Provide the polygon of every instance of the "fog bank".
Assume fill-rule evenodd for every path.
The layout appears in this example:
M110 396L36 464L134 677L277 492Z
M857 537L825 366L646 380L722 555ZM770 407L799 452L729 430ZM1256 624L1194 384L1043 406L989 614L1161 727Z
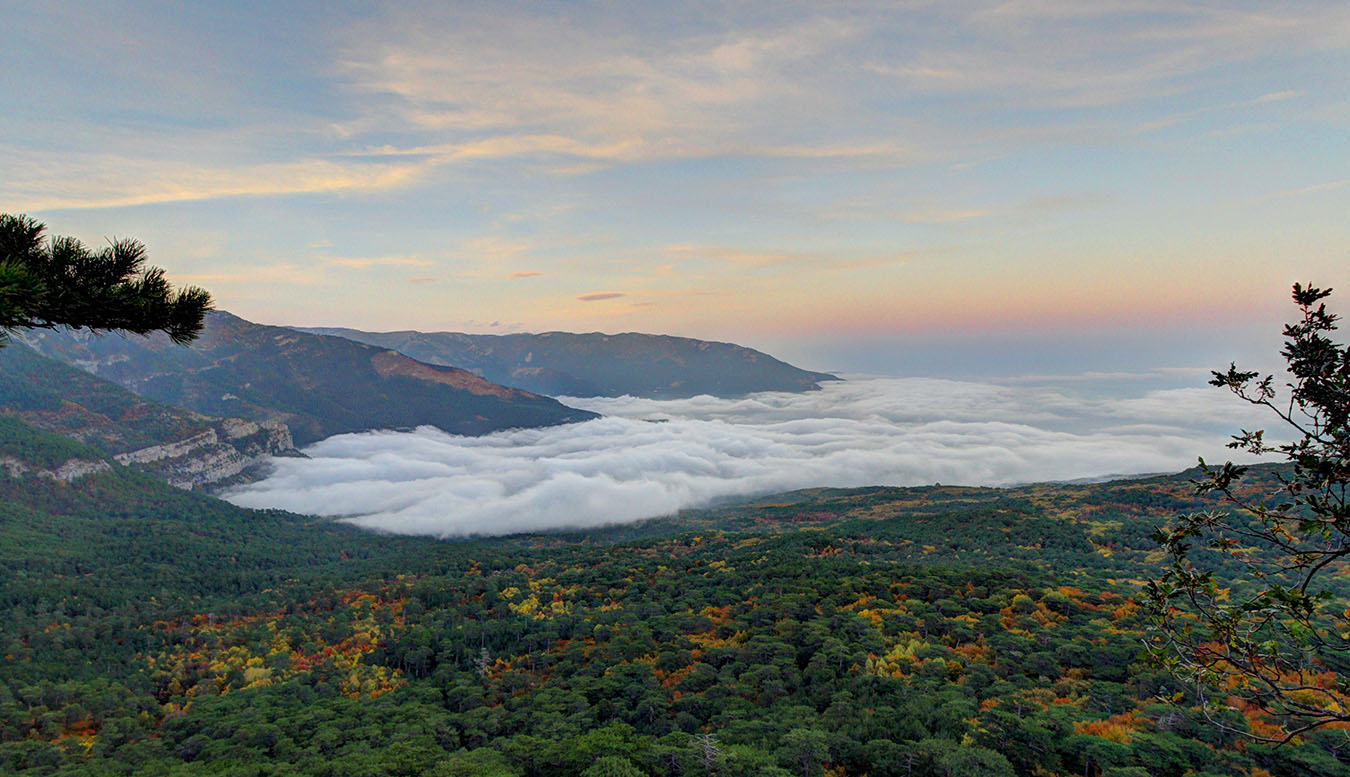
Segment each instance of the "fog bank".
M236 504L342 517L371 529L445 537L587 527L640 520L719 500L817 486L954 484L992 485L1179 470L1195 464L1197 455L1220 461L1232 454L1223 446L1239 426L1257 427L1268 421L1220 390L1205 387L1146 391L1121 375L1034 378L1000 384L927 379L856 378L807 394L768 393L732 400L703 397L669 401L632 398L561 398L564 403L602 413L605 418L561 427L510 431L479 437L459 437L426 427L410 432L378 432L335 436L307 448L308 459L277 459L271 477L226 494Z

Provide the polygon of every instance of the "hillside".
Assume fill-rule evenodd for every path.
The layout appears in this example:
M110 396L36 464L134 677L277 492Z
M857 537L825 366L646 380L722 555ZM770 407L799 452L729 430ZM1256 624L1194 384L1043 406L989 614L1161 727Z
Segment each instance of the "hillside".
M209 314L203 334L188 347L173 345L166 337L29 330L18 337L40 353L117 383L143 397L213 416L242 418L256 422L280 421L288 426L297 447L340 433L431 425L451 433L477 435L508 428L552 425L590 419L595 415L525 391L499 386L467 371L422 363L387 349L348 340L255 324L222 311Z
M249 511L212 497L175 489L154 476L121 465L94 446L30 426L13 417L0 417L0 460L13 463L9 469L0 468L0 586L4 607L24 600L72 613L92 605L138 607L149 604L143 590L152 589L166 600L148 606L171 607L171 602L208 595L227 612L233 599L284 582L309 565L380 552L392 542L330 521L275 511ZM62 478L45 474L77 466L85 472Z
M876 777L1310 775L1348 775L1341 732L1318 732L1276 749L1218 730L1192 707L1158 702L1170 679L1142 662L1138 581L1157 572L1145 534L1176 511L1201 506L1183 476L1095 485L1043 485L1011 490L954 488L814 490L605 531L450 542L380 536L279 512L251 512L168 488L132 471L116 468L67 482L0 475L0 635L8 664L0 680L0 769L22 774L414 774L546 777L836 774ZM1250 711L1235 710L1227 722L1238 727L1268 725Z
M214 418L140 397L118 385L52 359L44 358L18 342L0 349L0 414L90 445L95 450L124 464L134 464L181 488L212 488L230 484L261 471L268 456L296 455L287 426L275 421L254 422L236 418Z
M548 395L593 396L627 395L668 399L707 394L729 398L761 391L799 392L817 389L822 382L838 380L834 375L803 370L755 350L737 345L661 335L630 333L618 334L549 332L537 334L477 335L447 332L428 333L405 331L379 333L340 328L315 328L299 330L334 335L394 350L424 362L467 368L494 382Z

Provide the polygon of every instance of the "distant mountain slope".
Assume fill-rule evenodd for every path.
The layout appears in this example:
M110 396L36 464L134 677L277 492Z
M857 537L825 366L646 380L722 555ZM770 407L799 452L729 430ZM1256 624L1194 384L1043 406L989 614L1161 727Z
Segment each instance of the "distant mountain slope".
M287 426L275 421L256 423L236 418L211 418L190 411L141 398L121 386L55 360L43 357L18 342L0 349L0 416L11 416L37 428L88 444L93 449L124 464L135 464L184 489L225 485L258 468L268 455L296 455Z
M395 350L421 361L470 369L491 381L549 395L596 396L630 395L657 398L679 398L705 394L730 397L761 391L797 392L818 389L820 382L838 380L834 375L803 370L758 351L733 344L662 335L546 332L539 334L478 335L447 332L427 333L407 331L377 333L343 328L308 328L301 331L334 335Z
M551 425L590 419L594 414L564 406L552 399L493 384L467 371L424 364L393 351L344 339L255 324L222 311L209 314L202 335L189 347L176 346L163 336L148 337L28 330L18 337L43 355L71 364L117 383L145 397L209 415L239 417L254 421L280 421L288 425L296 444L302 446L338 433L431 425L456 434L481 434L507 428Z

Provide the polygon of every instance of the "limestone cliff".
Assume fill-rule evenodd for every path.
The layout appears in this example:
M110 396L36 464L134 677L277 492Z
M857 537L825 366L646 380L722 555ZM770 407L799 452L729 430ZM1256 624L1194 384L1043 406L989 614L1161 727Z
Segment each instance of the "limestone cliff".
M18 342L0 349L0 414L87 445L94 454L158 475L181 489L212 490L262 474L270 456L297 456L289 428L279 421L212 417L144 399L115 384L35 353ZM30 460L24 472L30 475L41 472L61 473L55 458L35 468ZM19 470L12 464L0 464L18 477Z
M114 459L121 464L138 465L161 476L173 486L191 490L211 490L239 482L264 471L269 456L300 456L292 444L289 428L277 421L252 422L241 419L219 419L212 428L187 438L115 455Z
M37 477L69 483L79 478L100 472L110 471L111 467L107 461L96 459L86 459L72 458L53 468L46 468L29 464L12 456L0 455L0 471L14 478Z

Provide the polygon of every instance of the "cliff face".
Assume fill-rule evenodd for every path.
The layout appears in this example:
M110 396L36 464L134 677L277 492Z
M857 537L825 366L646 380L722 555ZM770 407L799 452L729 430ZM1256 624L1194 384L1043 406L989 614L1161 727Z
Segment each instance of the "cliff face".
M264 474L269 456L299 455L291 443L289 429L278 423L260 425L237 419L226 419L218 425L227 429L211 429L186 439L115 455L111 459L122 465L135 466L160 476L172 486L186 490L210 491ZM112 467L106 459L71 458L54 467L37 466L13 456L0 455L0 471L16 478L37 477L68 483L88 475L109 471Z
M89 446L90 450L124 465L139 467L182 489L210 490L239 482L263 473L269 456L298 456L288 428L274 419L255 422L237 418L212 418L179 408L144 400L119 386L37 354L17 342L0 349L0 418L5 416ZM64 481L110 467L105 459L88 459L93 470L78 464L89 457L70 458L70 466L52 460L35 467L11 456L8 462L0 461L0 468L16 476L50 477Z
M88 475L109 471L111 467L107 461L96 459L84 459L72 458L53 468L46 468L29 464L15 457L0 455L0 471L14 478L35 477L68 483Z
M212 428L188 438L115 455L114 459L121 464L138 465L162 477L173 486L186 489L212 490L253 478L264 473L269 456L300 456L294 447L289 430L285 425L275 421L253 422L240 419L220 419Z

